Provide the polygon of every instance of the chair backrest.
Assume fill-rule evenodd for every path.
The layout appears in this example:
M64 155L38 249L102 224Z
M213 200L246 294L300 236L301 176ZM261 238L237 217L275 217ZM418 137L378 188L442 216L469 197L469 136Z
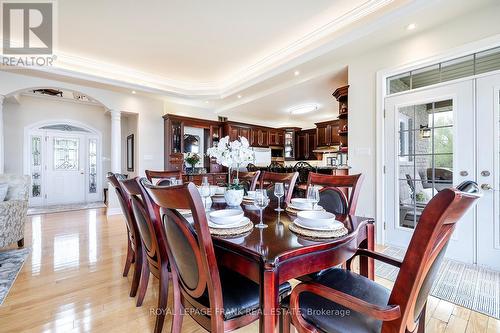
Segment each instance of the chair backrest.
M251 163L249 163L246 168L247 170L247 171L251 172L255 171L259 171L256 165L255 165Z
M399 305L401 310L401 317L396 320L383 323L382 331L391 332L402 332L406 330L413 332L417 327L419 319L447 248L448 243L457 223L476 202L480 198L479 189L462 192L457 189L448 188L441 191L430 200L423 212L413 234L389 300L389 304Z
M160 279L160 271L167 269L166 265L168 258L166 247L166 240L163 229L160 221L159 208L152 200L141 184L141 179L135 178L133 179L121 181L123 187L131 198L131 206L137 224L137 228L145 251L151 273Z
M160 182L164 184L162 185L166 185L168 179L168 184L170 184L169 178L174 177L177 179L181 180L182 178L182 171L177 170L165 171L158 171L146 170L145 173L148 180L153 183L156 184Z
M8 183L8 190L5 199L5 201L13 200L17 200L28 201L29 197L29 194L31 186L31 176L26 175L8 174L0 174L0 184Z
M200 194L193 183L176 186L159 186L146 182L144 184L148 192L156 203L161 207L161 216L168 244L168 250L174 282L178 284L186 301L194 308L200 310L200 303L196 300L208 294L210 307L212 331L224 332L223 315L223 307L220 278L212 240L208 225L205 211ZM192 226L177 210L179 209L187 209L191 210L193 218Z
M238 174L240 184L244 186L247 191L254 191L256 187L259 180L259 177L261 173L260 171L255 171L253 172L239 172L239 176ZM236 176L236 171L232 171L232 178L234 179Z
M302 184L308 182L308 174L313 171L313 166L308 163L303 161L299 161L294 165L293 170L299 172L298 183Z
M320 204L328 211L338 214L346 214L355 215L360 190L364 177L362 174L350 175L326 175L309 172L308 185L318 185L323 187L320 191Z
M266 171L265 170L260 178L260 188L268 190L270 199L274 198L273 192L275 183L284 183L284 187L285 193L284 198L284 202L288 204L291 200L296 182L298 177L298 172L288 173L277 173Z
M270 172L277 172L277 173L281 172L285 172L285 168L281 163L274 161L268 166L267 170Z
M128 236L133 245L135 245L135 240L138 240L139 235L138 234L137 224L132 210L131 202L131 198L122 186L121 181L127 179L121 174L116 174L109 172L107 175L107 179L114 188L121 208L124 215L127 229Z

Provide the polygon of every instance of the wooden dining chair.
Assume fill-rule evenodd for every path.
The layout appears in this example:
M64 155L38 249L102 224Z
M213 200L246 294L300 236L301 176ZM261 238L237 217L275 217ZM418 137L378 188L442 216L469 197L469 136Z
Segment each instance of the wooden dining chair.
M470 184L465 192L455 189L444 189L432 199L424 210L413 234L404 259L400 261L370 250L360 249L354 255L369 257L399 268L399 274L391 291L369 279L350 271L350 261L348 265L348 270L336 269L329 272L316 281L299 284L291 293L289 307L289 316L285 316L284 332L289 332L290 320L299 332L380 332L384 333L415 332L424 332L425 322L425 309L428 296L439 269L451 236L458 222L480 197L477 183L472 190Z
M139 234L142 242L144 256L146 260L143 261L137 304L138 306L142 304L148 285L150 274L159 280L158 312L156 311L155 333L161 333L166 313L169 278L167 246L165 234L160 221L159 208L150 197L141 184L141 179L135 178L121 182L123 186L131 197L131 204L134 216L137 222Z
M269 192L269 199L275 198L273 192L275 183L284 183L285 192L284 199L284 203L289 204L291 200L295 186L298 176L298 172L286 173L279 173L264 171L260 179L260 188L265 189Z
M239 181L242 186L244 186L247 191L254 191L258 183L261 172L259 171L256 171L252 172L239 172L238 177L239 177ZM232 171L232 178L234 179L236 176L236 171Z
M142 247L142 243L139 236L137 224L132 210L131 199L127 192L125 191L120 182L125 179L121 174L115 174L111 172L107 174L107 179L114 188L117 195L120 206L125 218L127 234L127 252L125 264L123 272L123 277L127 277L132 263L135 263L130 293L130 297L134 297L136 296L139 284L143 259Z
M364 178L362 174L348 175L327 175L310 172L308 176L307 186L316 185L322 186L320 193L320 201L319 203L325 210L334 214L348 215L355 215L358 200L361 186Z
M145 172L147 179L151 182L155 184L158 184L158 182L161 182L161 185L170 185L170 181L169 178L174 177L177 179L182 180L182 171L177 170L163 171L159 171L145 170Z
M233 330L247 325L259 318L260 300L260 289L258 284L235 272L218 266L217 261L204 207L199 192L193 183L176 186L156 186L146 182L146 187L151 196L158 205L162 207L161 212L166 236L168 243L168 252L172 270L174 293L174 315L171 332L177 333L181 331L183 313L187 313L206 330L213 332L224 332ZM189 209L192 213L192 225L179 213L177 209ZM288 293L290 286L286 283L280 286L280 294ZM183 307L185 311L181 312Z

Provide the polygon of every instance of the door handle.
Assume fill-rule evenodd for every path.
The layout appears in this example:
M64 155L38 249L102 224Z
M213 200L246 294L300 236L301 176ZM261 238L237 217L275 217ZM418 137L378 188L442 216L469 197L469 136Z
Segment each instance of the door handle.
M490 191L495 189L489 184L482 184L481 186L481 190L482 189L486 191Z

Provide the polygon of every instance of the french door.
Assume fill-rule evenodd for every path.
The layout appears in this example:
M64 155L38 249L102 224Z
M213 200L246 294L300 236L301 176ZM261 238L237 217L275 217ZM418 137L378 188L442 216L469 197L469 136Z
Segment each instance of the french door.
M476 84L477 106L477 168L478 172L477 179L483 190L483 196L477 206L477 263L485 265L500 270L500 75L492 75L477 79Z
M385 190L386 216L386 243L406 247L423 210L430 199L444 188L458 185L465 180L476 180L483 190L483 196L474 210L469 211L458 224L447 251L447 257L467 263L475 263L500 270L500 73L477 78L386 98L385 143L386 186Z

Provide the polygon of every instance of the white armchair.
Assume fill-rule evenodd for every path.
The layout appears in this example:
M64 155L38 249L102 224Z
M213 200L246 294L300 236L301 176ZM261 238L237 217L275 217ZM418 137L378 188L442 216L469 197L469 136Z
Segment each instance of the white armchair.
M24 246L24 235L25 223L27 215L28 202L29 196L30 180L30 176L24 176L8 174L0 174L0 184L8 184L8 191L5 200L0 203L0 248L8 246L16 241L19 247Z

